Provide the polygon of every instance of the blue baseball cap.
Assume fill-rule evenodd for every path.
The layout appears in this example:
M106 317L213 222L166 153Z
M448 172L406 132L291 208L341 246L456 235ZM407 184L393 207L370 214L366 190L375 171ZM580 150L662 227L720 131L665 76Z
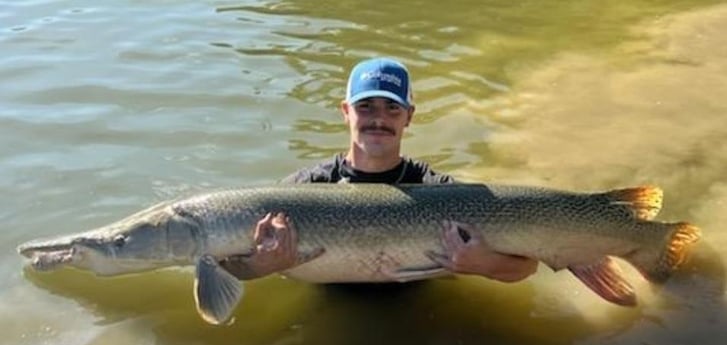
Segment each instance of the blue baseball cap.
M407 108L411 106L413 102L409 74L407 68L401 63L393 59L387 58L373 58L358 63L352 70L349 77L346 96L346 101L350 104L354 103L366 98L375 97L384 97L392 100Z

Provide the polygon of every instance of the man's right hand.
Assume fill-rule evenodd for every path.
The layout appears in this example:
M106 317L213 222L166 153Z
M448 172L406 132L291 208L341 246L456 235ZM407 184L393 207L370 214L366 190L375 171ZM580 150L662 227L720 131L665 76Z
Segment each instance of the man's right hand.
M269 213L258 222L254 231L255 248L251 254L231 256L220 261L220 265L237 278L243 280L248 280L262 277L274 273L283 271L314 259L324 253L324 249L320 248L309 254L300 254L297 249L297 231L286 215L279 213L275 215Z

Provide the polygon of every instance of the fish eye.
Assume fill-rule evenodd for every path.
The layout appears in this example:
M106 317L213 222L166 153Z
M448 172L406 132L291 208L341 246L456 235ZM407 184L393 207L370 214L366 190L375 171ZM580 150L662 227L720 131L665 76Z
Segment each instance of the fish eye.
M122 235L117 235L113 240L113 244L116 248L120 248L124 246L126 242L126 237Z

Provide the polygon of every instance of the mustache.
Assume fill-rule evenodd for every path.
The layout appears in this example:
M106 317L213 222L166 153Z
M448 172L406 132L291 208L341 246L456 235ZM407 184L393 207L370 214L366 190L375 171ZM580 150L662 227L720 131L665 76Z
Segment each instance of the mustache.
M365 133L369 131L384 131L390 133L391 135L395 135L396 133L394 129L389 127L383 126L372 125L368 125L360 128L360 132Z

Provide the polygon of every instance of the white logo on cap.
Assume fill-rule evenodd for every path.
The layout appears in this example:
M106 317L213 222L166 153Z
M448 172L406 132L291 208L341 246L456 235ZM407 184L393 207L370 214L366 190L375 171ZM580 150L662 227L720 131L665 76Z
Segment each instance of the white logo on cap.
M375 71L373 72L366 72L361 74L360 80L377 79L387 82L395 84L397 87L401 87L402 81L399 77L393 74L385 73L380 72L382 71Z

